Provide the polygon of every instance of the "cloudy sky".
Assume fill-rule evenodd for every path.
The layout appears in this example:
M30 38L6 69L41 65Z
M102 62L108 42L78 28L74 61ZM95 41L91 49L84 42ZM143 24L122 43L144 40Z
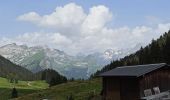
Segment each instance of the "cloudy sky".
M149 43L153 38L156 39L162 34L170 29L170 12L169 14L170 6L169 7L170 0L164 0L164 2L161 0L3 0L0 4L0 46L11 43L24 44L31 46L38 45L44 45L61 50L73 55L81 52L83 53L102 52L106 50L111 48L116 50L121 49L130 48L135 46L139 43L144 45Z

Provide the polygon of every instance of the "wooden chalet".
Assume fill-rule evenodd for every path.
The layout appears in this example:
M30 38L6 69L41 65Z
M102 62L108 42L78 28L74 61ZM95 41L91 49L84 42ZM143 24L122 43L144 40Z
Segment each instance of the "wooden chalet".
M143 98L145 98L146 94L144 94L144 91L149 89L153 94L150 95L154 95L155 95L153 89L154 87L158 87L161 93L163 93L170 90L170 66L164 63L161 63L157 64L140 65L130 66L126 66L118 67L107 72L105 72L99 75L103 78L103 85L102 96L103 100L139 100ZM151 99L147 99L145 100L149 100ZM170 100L170 99L166 99L166 100ZM155 96L151 96L153 97ZM156 100L158 100L157 98ZM162 98L161 100L163 100Z

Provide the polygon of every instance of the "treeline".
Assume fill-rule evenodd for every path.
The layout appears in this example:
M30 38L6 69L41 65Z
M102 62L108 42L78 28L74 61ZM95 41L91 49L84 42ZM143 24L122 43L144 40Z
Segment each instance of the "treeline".
M165 32L161 37L160 35L160 38L156 40L152 40L152 42L150 44L143 48L143 47L135 53L133 54L131 54L121 59L113 61L108 65L105 66L102 70L98 71L93 75L92 76L92 77L97 75L101 73L112 69L119 66L137 65L141 64L145 64L160 63L165 63L170 64L170 30L169 32Z
M44 80L48 83L49 83L50 86L52 86L63 83L67 82L67 78L66 77L59 74L59 73L52 69L46 69L44 70L39 72L35 74L35 76L37 80Z

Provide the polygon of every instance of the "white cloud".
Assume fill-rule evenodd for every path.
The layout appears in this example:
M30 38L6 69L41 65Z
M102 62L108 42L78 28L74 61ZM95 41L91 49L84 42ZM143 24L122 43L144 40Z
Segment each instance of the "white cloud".
M23 21L29 21L35 23L39 22L41 19L40 15L35 12L28 12L30 13L23 14L23 15L18 17L17 19Z
M152 28L144 26L139 26L141 27L138 26L134 28L132 32L133 36L137 37L141 37L142 35L146 33L150 33L152 30Z
M30 43L28 44L31 45L49 45L49 46L58 48L62 49L66 46L70 45L72 42L71 40L64 36L58 33L40 33L37 32L33 33L26 33L15 38L15 41L18 42L26 44Z
M96 6L91 8L90 7L90 11L88 15L84 21L82 25L82 30L83 34L93 34L98 32L102 30L106 25L110 20L111 22L112 16L112 14L109 10L109 9L104 6Z
M43 32L45 33L38 32L21 34L21 35L14 38L8 39L4 39L13 42L17 42L25 44L34 45L48 45L55 48L63 50L70 54L75 54L81 52L85 53L98 52L102 52L107 49L109 48L113 48L117 49L122 48L127 48L135 45L139 43L145 43L145 44L149 43L152 39L153 38L157 38L163 33L169 29L170 25L170 23L162 24L158 24L153 27L145 26L145 25L132 28L125 26L118 28L109 28L107 25L112 22L114 15L108 8L102 5L96 6L90 8L88 13L85 13L84 9L80 6L74 3L70 3L62 7L57 7L53 13L46 15L41 15L35 12L31 12L23 14L18 17L18 20L30 22L35 24L38 26L45 28L54 28L56 32L49 33Z
M25 33L16 37L12 38L5 38L5 37L1 39L0 44L1 46L5 44L13 43L22 44L27 44L29 46L39 46L39 45L43 46L48 45L50 47L60 48L62 50L71 45L72 44L72 40L71 40L64 36L58 33L45 33L39 32L35 32L33 33Z
M158 24L158 29L156 31L160 33L168 31L170 28L170 23L165 23L167 24Z
M75 25L79 25L84 19L86 15L85 14L81 6L79 6L73 3L69 3L71 4L68 4L63 7L57 7L55 11L56 12L51 13L53 14L41 16L42 18L42 19L39 23L43 26L47 26L47 27L49 26L60 27L58 26L63 27L67 27L65 28L70 27Z
M73 33L77 33L81 32L79 30L81 26L81 25L85 19L87 15L86 14L81 6L77 5L74 3L70 3L62 7L57 7L54 12L51 13L51 14L40 16L38 13L34 12L26 13L22 15L20 15L17 19L21 21L25 21L29 22L34 23L38 26L49 28L53 28L60 32L64 33L70 36Z

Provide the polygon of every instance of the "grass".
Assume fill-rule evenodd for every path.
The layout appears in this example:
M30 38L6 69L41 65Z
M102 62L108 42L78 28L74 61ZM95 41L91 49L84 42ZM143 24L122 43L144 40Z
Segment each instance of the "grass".
M47 82L46 84L45 81L18 81L18 84L10 83L9 82L6 78L1 78L0 76L0 100L9 100L11 96L12 89L15 85L16 90L17 89L19 97L20 96L21 96L35 92L37 92L43 89L46 89L48 86Z
M99 95L101 91L101 79L92 79L94 80L86 81L78 81L70 82L58 85L47 89L39 92L34 93L24 96L20 97L14 100L40 100L44 99L53 100L67 100L67 97L71 95L74 97L74 100L88 100L89 96L92 95L96 97L99 97ZM97 100L101 100L99 99L94 99Z

